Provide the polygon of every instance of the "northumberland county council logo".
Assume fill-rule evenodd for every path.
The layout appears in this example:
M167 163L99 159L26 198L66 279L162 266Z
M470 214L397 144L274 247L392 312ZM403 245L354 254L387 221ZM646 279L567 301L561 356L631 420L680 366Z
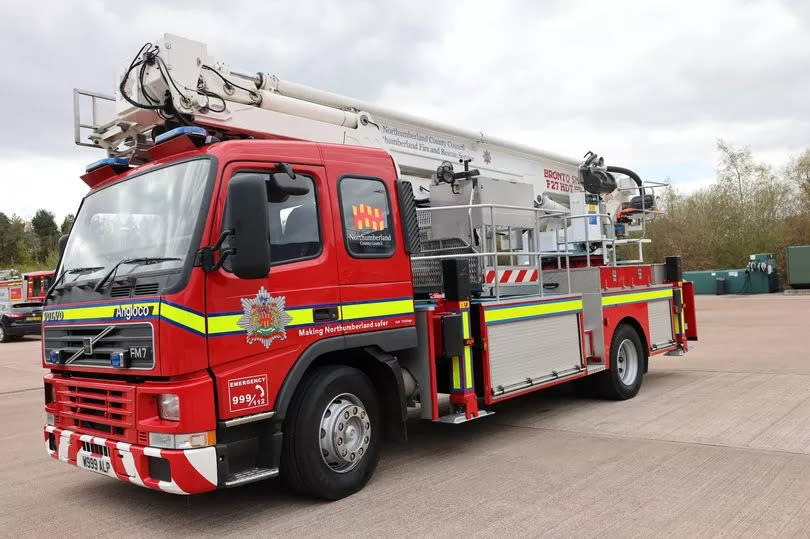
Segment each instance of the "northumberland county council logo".
M360 204L358 205L352 205L352 210L355 230L361 230L370 229L376 231L381 231L386 229L386 218L381 212L380 208L373 207L366 204Z
M268 348L275 339L286 340L286 326L292 319L285 311L285 296L272 297L263 286L254 299L241 298L244 313L237 323L242 328L246 331L246 339L248 344L259 342Z

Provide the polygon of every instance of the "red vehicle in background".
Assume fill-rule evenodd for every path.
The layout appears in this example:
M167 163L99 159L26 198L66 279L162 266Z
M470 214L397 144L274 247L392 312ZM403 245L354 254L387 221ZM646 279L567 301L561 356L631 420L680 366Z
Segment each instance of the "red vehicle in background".
M43 301L45 295L53 280L55 271L38 271L23 274L22 277L24 287L26 294L25 300L29 302Z
M16 276L0 280L0 303L5 302L23 301L25 298L25 294L26 290L24 280L20 277Z

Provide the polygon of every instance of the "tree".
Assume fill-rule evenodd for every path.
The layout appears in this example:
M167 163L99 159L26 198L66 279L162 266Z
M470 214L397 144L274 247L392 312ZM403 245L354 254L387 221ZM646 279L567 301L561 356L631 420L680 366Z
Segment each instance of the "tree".
M666 255L682 255L684 267L689 270L739 268L745 265L750 254L765 252L776 252L779 269L783 271L785 246L810 243L810 150L791 162L780 178L768 164L756 162L749 148L737 148L721 140L717 144L718 153L717 180L713 185L687 195L670 190L665 194L667 212L647 227L648 236L653 240L647 253L654 261L662 261Z
M68 235L70 232L75 221L75 215L69 214L64 217L60 230L62 235Z
M36 239L31 228L23 219L14 214L10 219L9 231L10 243L8 257L6 263L11 267L15 267L27 265L33 262L33 255L32 246L36 243Z
M45 262L49 253L55 249L59 230L55 221L54 214L44 209L39 209L36 213L34 217L31 221L31 226L36 237L37 243L34 249L34 258L37 262L41 263Z
M718 184L723 188L729 190L737 190L739 200L742 204L745 198L745 193L743 184L748 184L752 176L755 172L756 165L754 163L750 148L737 149L732 146L720 138L717 142L717 148L720 153L720 162L717 174Z
M13 243L11 233L11 222L7 215L1 212L0 213L0 268L7 266L12 253L12 247Z
M810 204L810 148L800 156L790 161L785 169L785 176L789 181L793 182L798 189L804 200L804 204Z

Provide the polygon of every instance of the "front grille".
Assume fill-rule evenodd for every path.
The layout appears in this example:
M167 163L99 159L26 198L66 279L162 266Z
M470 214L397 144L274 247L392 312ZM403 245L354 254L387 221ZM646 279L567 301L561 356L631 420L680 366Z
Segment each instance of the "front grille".
M54 381L54 386L58 415L60 419L60 428L67 429L112 439L134 442L135 432L135 387L121 383L105 382L96 382L85 380L68 379ZM90 443L84 450L104 454L100 446L93 450Z
M131 286L127 285L117 286L112 287L111 292L111 298L119 298L130 297L131 290Z
M125 351L129 353L131 369L152 369L154 364L153 328L150 323L131 323L127 324L113 325L114 329L92 344L92 350L89 354L84 351L86 341L94 338L110 325L52 326L46 327L44 333L44 345L46 357L53 350L59 350L60 362L65 362L78 352L82 352L70 365L79 366L110 367L110 354L115 351Z
M154 295L158 293L160 287L159 283L147 283L145 284L137 284L134 289L134 296Z
M160 288L160 283L142 283L134 286L134 288L130 284L114 286L111 290L111 298L124 298L138 296L156 295Z

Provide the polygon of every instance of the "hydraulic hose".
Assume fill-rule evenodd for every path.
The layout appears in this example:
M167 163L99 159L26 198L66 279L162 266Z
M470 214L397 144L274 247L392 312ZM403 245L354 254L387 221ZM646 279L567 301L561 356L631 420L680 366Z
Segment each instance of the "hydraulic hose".
M615 166L607 166L606 170L609 172L614 172L626 175L635 181L639 188L639 192L641 196L644 196L644 190L642 186L642 181L638 174L631 170L623 167Z

